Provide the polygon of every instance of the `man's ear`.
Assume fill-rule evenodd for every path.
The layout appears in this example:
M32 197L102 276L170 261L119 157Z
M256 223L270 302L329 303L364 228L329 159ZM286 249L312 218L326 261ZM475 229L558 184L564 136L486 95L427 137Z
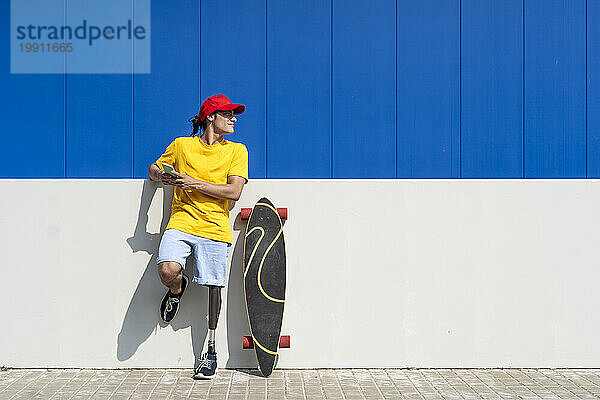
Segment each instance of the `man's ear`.
M213 113L209 115L208 115L206 119L210 122L214 121L215 117L215 114Z

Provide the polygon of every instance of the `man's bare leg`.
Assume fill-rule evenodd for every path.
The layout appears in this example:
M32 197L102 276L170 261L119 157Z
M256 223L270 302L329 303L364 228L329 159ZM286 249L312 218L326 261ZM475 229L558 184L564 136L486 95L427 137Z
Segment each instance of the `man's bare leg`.
M182 287L182 283L183 269L181 265L177 262L169 261L164 261L159 264L159 276L163 284L170 289L171 293L176 294L181 293Z
M158 271L161 281L169 289L161 301L159 310L161 318L165 323L170 323L177 313L179 308L180 300L184 293L187 283L187 279L183 274L183 267L177 262L170 261L160 262Z

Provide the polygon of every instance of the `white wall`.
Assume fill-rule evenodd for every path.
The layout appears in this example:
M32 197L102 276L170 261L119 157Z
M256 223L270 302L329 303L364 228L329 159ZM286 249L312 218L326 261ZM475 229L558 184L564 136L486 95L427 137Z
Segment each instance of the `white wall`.
M240 273L243 248L243 224L239 219L239 208L251 206L264 194L278 207L289 207L289 218L284 226L288 264L287 298L282 334L291 335L291 349L281 349L278 367L600 367L600 337L598 243L600 235L600 180L252 180L231 212L234 241L228 286L224 292L217 339L220 367L255 367L254 351L241 349L241 336L248 334ZM0 326L0 364L16 367L190 367L203 348L206 331L207 289L194 285L185 294L180 312L169 327L159 323L158 305L166 289L158 282L155 261L160 234L168 218L170 194L154 182L137 180L0 180L0 272L3 284L0 293L4 321Z

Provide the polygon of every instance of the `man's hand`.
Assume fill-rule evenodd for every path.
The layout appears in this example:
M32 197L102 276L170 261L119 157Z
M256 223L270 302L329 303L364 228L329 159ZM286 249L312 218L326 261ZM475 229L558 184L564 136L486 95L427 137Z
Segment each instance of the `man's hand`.
M164 183L171 184L185 191L192 191L197 189L198 180L195 179L187 175L178 173L179 172L174 172L175 175L177 175L177 178L170 177L169 182L163 181ZM164 174L167 175L169 174Z
M160 168L154 163L152 163L149 169L148 175L151 180L159 182L166 185L178 186L177 182L178 182L179 177L174 177L168 174ZM180 177L182 175L177 173Z
M152 180L158 182L169 185L174 185L176 178L172 177L166 173L155 164L157 163L151 163L148 173L148 177Z
M160 169L159 176L160 180L163 184L176 186L176 182L178 178L176 178L172 176L161 170Z

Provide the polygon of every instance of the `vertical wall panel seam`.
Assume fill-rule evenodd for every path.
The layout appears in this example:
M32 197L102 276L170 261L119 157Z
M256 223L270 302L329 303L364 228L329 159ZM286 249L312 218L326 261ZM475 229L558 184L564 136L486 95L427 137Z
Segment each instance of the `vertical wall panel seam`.
M588 178L588 0L586 0L585 9L585 72L585 177Z
M334 178L334 46L333 11L334 9L333 4L334 0L330 0L330 178Z
M65 53L63 57L63 114L64 119L63 130L64 141L63 145L64 151L63 158L64 156L64 178L67 178L67 54ZM64 0L64 25L67 26L67 12L68 0Z
M199 52L198 57L199 77L198 86L197 99L198 99L197 103L198 111L203 101L202 94L202 49L203 47L202 42L203 38L202 33L202 0L199 3L199 21L200 21L198 29L199 40L198 49Z
M525 87L526 83L525 74L525 65L526 67L525 59L526 55L525 50L525 40L526 36L525 23L525 0L523 0L522 3L522 131L522 177L525 178L526 176L525 164L526 148L525 144L526 126L526 108Z
M398 0L396 0L395 3L395 68L395 84L394 88L395 100L394 104L395 136L395 155L394 159L395 163L395 178L398 179L398 105L398 52L398 23L399 13Z
M131 179L135 178L135 35L132 41L132 60L131 67L132 65L131 78L131 117L132 115L131 124L131 146L132 144L131 153ZM135 27L135 0L132 0L131 4L132 10L132 17Z
M265 111L264 109L265 117L265 174L265 178L268 178L269 174L268 173L268 0L265 0Z
M462 0L459 0L459 178L462 178L462 6L463 8Z

